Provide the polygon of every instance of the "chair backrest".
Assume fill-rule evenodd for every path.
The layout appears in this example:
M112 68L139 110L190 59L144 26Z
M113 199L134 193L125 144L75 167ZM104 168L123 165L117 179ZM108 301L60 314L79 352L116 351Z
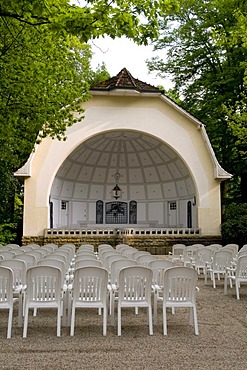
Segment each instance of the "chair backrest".
M147 255L139 255L136 259L136 260L138 264L139 265L143 266L148 267L149 263L152 261L153 261L157 260L157 256L149 254L145 254Z
M31 255L35 257L36 259L36 261L38 261L44 258L45 257L43 253L39 250L37 249L38 250L33 250L29 252L27 252L29 256L30 255Z
M241 251L247 250L247 244L244 244L241 249Z
M191 247L195 247L199 249L199 248L202 249L200 248L205 248L205 245L200 243L196 243L191 245L193 246Z
M128 257L126 257L120 254L116 254L112 255L108 255L104 260L103 262L103 266L110 274L111 270L111 264L115 261L120 260L124 260Z
M222 245L220 244L214 243L216 244L211 244L205 247L208 249L210 249L214 252L219 250L222 249Z
M230 267L231 263L233 260L232 252L228 250L224 250L224 248L222 248L214 253L213 256L213 261L212 266L213 270L224 271L225 271L226 267Z
M197 271L192 268L188 267L177 266L173 267L167 269L164 274L164 279L163 298L165 302L181 303L182 304L188 301L195 303L196 283L197 285L198 276Z
M36 244L30 244L26 245L29 246L33 249L31 250L39 250L40 249L40 245Z
M86 267L82 267L75 270L74 278L73 297L74 301L84 302L88 304L93 303L101 302L105 305L106 304L107 296L108 272L104 268L95 266L90 266Z
M203 248L197 250L197 251L195 255L195 265L205 266L206 262L211 262L213 254L214 253L212 249L207 248L203 247Z
M22 255L17 255L12 259L17 259L25 262L27 267L27 269L36 265L37 264L37 260L35 256L27 254L20 254Z
M91 266L102 267L102 262L96 259L80 259L75 261L75 270L82 267Z
M117 260L112 262L111 265L111 274L110 272L111 283L114 284L118 285L119 275L120 271L124 268L133 266L137 266L137 262L133 260L127 259L123 259L121 260Z
M49 243L42 246L44 247L41 248L45 248L50 250L51 251L56 251L54 250L58 249L58 245L57 245L53 243Z
M157 260L150 261L148 265L148 267L152 269L153 273L153 284L156 285L157 285L162 288L164 284L164 273L168 268L172 267L172 261L165 260L161 259L155 259Z
M113 249L113 250L104 251L104 252L99 255L99 258L102 262L104 266L104 263L107 257L115 255L113 256L121 256L121 254Z
M75 256L75 258L77 258L81 256L86 258L87 257L93 258L97 259L96 254L95 256L94 252L87 250L89 251L83 250L81 250L77 252Z
M119 282L118 299L121 301L134 302L132 303L144 301L150 303L151 303L151 294L153 273L151 269L143 266L131 266L121 269L119 276Z
M26 274L27 270L26 263L23 261L15 259L9 259L11 260L6 260L0 261L0 264L1 266L10 268L13 272L13 286L15 289L21 286L25 286L26 284Z
M10 251L4 251L0 252L0 257L1 255L3 260L8 259L12 259L15 255L15 253Z
M21 250L25 253L29 252L34 250L31 245L26 245L28 246L23 246L19 248Z
M17 248L19 249L12 249L11 251L16 257L16 255L20 255L26 253L22 250L20 249L22 248Z
M94 252L94 245L90 244L83 244L85 245L81 245L78 249L77 252L82 251L89 251Z
M125 249L121 250L121 254L127 257L127 258L131 258L131 256L133 253L138 251L139 250L133 247L128 247L130 248L123 248Z
M175 259L180 259L180 256L183 256L185 254L186 246L183 244L174 244L172 247L172 258Z
M240 249L239 252L238 252L236 257L239 258L239 257L247 255L247 249L244 250Z
M233 257L236 257L237 254L239 249L239 245L237 244L233 244L234 243L230 244L227 244L221 249L228 250L232 251Z
M188 257L194 257L199 248L199 246L195 245L191 245L186 247L184 255ZM204 246L203 248L205 248Z
M131 259L136 260L137 260L138 257L146 255L150 256L151 255L150 252L144 251L137 251L130 255Z
M121 251L130 247L128 244L117 244L116 246L116 250L120 252L121 254Z
M38 260L37 266L50 266L55 267L60 269L62 274L62 283L63 281L63 280L66 276L66 267L64 262L59 260L52 259L46 258L47 259L43 259L39 261Z
M3 245L5 246L1 245L0 246L0 253L4 251L9 251L14 249L14 248L8 245Z
M13 271L8 267L0 266L0 309L1 307L1 306L6 307L8 307L13 304Z
M68 252L70 257L68 258L72 259L74 256L76 252L76 248L74 244L66 244L61 247L57 249L57 252L63 251L67 251Z
M33 301L33 303L37 302L40 306L42 302L51 303L55 302L59 304L61 300L62 274L60 269L52 266L35 266L27 269L27 287L26 298L27 302Z
M243 255L238 258L237 263L235 275L237 279L238 278L245 279L247 282L247 255Z
M19 248L21 246L18 244L7 244L7 246L13 249Z

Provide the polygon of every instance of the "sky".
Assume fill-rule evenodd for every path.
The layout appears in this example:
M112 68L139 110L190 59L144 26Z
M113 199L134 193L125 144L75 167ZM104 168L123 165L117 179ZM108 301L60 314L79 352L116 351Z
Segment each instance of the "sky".
M95 39L92 44L91 42L93 55L92 64L94 71L99 63L105 62L107 70L111 76L115 76L119 71L125 67L131 74L135 78L155 86L162 85L166 90L173 86L169 80L170 79L161 79L160 77L156 77L155 73L149 73L145 60L157 55L161 56L163 52L153 52L153 46L138 46L132 41L124 37L113 40L109 37Z

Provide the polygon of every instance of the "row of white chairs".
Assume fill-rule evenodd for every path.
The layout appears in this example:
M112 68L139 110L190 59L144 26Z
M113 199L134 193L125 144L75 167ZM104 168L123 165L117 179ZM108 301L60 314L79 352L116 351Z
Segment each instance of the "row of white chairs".
M240 250L238 244L228 244L224 246L215 244L210 246L196 245L186 247L180 244L181 245L174 245L172 256L172 260L180 261L182 263L186 266L191 266L195 268L198 274L203 273L205 277L205 284L209 275L213 285L213 288L216 288L216 281L221 279L222 276L224 279L224 291L227 295L228 284L232 288L235 283L236 294L236 298L240 300L240 286L245 283L247 283L247 245L244 245Z
M91 249L92 256L90 264L96 261L102 263L103 267L97 266L76 267L78 262L83 261L82 255L86 248L79 248L77 252L70 246L64 246L46 256L39 261L37 265L27 269L25 296L23 337L27 337L28 317L29 308L33 308L34 312L43 307L57 308L57 336L61 335L61 317L67 313L70 317L70 334L74 335L75 313L76 307L96 307L103 310L103 336L107 333L108 297L112 295L110 306L111 314L111 324L114 325L114 303L117 302L118 308L118 335L121 335L121 307L131 306L136 308L141 307L148 307L149 335L153 334L151 293L155 297L154 322L157 323L157 303L163 301L163 333L167 335L166 308L175 305L183 306L185 297L177 297L179 291L181 295L184 289L177 289L177 285L193 281L191 288L191 295L186 297L186 307L191 307L191 320L194 315L195 334L198 334L195 299L194 293L197 275L193 269L186 267L171 267L171 262L164 268L165 261L154 259L148 262L150 267L138 265L137 260L140 256L136 253L136 260L129 260L127 250L132 249L133 255L137 251L128 246L120 246L115 249L101 245L96 256ZM13 295L13 270L6 266L0 266L1 287L6 286L6 281L11 282L11 289L0 289L1 298L0 302L5 302L9 309L9 320L7 338L11 337L12 305L18 298ZM108 270L103 264L110 259L111 253L121 255L123 259L112 259L111 264L108 264ZM166 271L170 273L175 273L177 277L169 278L165 284ZM151 264L160 263L160 268L153 269ZM58 260L58 256L65 256L65 261ZM54 254L57 262L56 266L55 259L51 261ZM171 289L174 282L176 289ZM65 263L65 270L61 267ZM126 268L121 264L126 263ZM73 280L67 279L73 276ZM161 267L163 261L163 272ZM5 295L8 290L8 296Z

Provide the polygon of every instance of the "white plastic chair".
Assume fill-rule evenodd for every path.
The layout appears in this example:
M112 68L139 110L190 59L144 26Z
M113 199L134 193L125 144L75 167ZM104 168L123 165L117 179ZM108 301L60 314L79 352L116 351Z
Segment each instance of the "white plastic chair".
M26 274L27 270L25 262L17 259L9 259L11 260L6 260L0 261L0 266L7 267L11 269L13 273L13 291L14 297L18 296L17 297L19 300L18 321L18 326L20 327L22 326L23 308L23 307L25 303L25 294L27 285L26 284Z
M114 323L114 303L117 298L118 293L119 281L119 274L121 270L121 269L132 266L137 266L137 262L126 258L121 260L121 259L113 261L111 264L110 280L108 286L109 293L110 297L110 306L111 324L113 327Z
M129 307L146 307L148 311L149 334L153 335L152 309L151 296L152 270L146 267L140 266L130 266L122 269L119 274L118 304L118 336L121 336L121 314L122 308Z
M183 255L181 257L181 261L182 261L184 266L188 266L189 267L194 263L194 259L199 248L199 245L194 244L194 245L187 246L184 251Z
M187 267L179 266L177 267L172 267L167 269L164 274L164 284L162 301L163 303L163 334L167 336L167 316L166 312L167 308L178 308L182 307L190 309L189 322L192 326L193 322L192 317L194 320L194 324L195 334L198 335L199 334L197 317L196 302L196 285L198 278L197 272L193 268Z
M231 267L231 264L233 260L232 253L232 252L228 250L224 250L223 251L224 247L213 254L212 263L208 264L206 269L205 278L205 283L207 283L207 276L209 272L211 279L213 282L213 288L216 288L216 284L215 275L219 276L218 277L218 280L220 280L221 275L225 276L226 270L227 268Z
M0 309L8 309L9 311L8 321L7 336L8 339L11 338L12 327L13 309L14 303L18 301L18 298L14 298L13 295L13 272L10 268L6 267L0 266Z
M172 252L169 252L169 254L171 257L172 262L182 261L181 260L181 259L184 255L186 250L186 246L183 244L174 244L172 247Z
M192 264L197 272L199 276L201 272L201 270L205 277L206 270L206 266L212 262L212 259L213 253L212 249L206 248L200 248L202 249L198 249L194 257L194 260Z
M227 294L227 287L228 279L230 282L230 286L232 286L232 282L234 281L235 282L236 292L236 297L239 301L240 297L239 291L242 283L247 283L247 255L242 255L244 256L239 257L237 261L237 264L235 268L228 268L226 273L225 276L224 293Z
M61 270L55 267L49 266L34 266L27 270L27 290L25 303L23 337L27 337L28 320L29 308L57 308L57 336L60 336L61 332L62 301L62 275Z
M75 270L74 282L73 291L71 321L71 326L70 335L73 336L74 334L75 320L75 312L76 308L96 308L103 309L103 335L106 336L107 332L107 294L108 272L104 269L100 267L83 267Z
M172 261L157 259L158 260L150 261L148 265L148 266L153 272L152 287L154 295L154 325L157 325L157 309L158 299L162 298L163 293L164 283L164 273L168 268L172 267Z

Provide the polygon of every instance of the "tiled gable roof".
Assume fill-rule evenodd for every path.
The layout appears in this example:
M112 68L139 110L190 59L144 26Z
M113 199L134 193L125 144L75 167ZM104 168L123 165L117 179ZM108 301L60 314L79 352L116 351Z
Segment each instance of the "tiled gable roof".
M150 92L159 93L164 92L153 86L134 78L126 68L123 68L117 75L105 81L100 82L95 84L91 86L90 90L94 90L107 91L117 89L125 89L136 90L140 92Z

